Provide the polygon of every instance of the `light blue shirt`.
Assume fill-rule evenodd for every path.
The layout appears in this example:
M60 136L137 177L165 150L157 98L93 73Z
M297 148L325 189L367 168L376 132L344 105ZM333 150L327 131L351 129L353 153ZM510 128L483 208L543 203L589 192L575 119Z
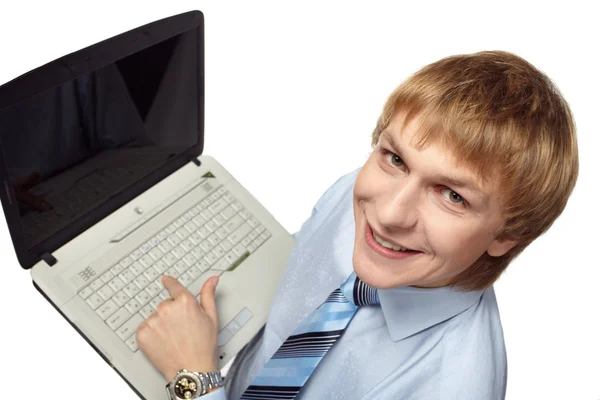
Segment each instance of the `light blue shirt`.
M493 288L484 291L458 292L447 287L428 289L408 287L379 290L381 307L361 307L343 335L323 359L299 393L298 399L351 399L486 400L505 399L507 367L502 327ZM341 177L318 201L311 216L296 235L296 244L270 310L266 325L238 355L227 376L225 389L220 389L203 397L210 400L238 399L269 359L303 319L327 298L352 272L352 258L354 243L353 188L358 170Z

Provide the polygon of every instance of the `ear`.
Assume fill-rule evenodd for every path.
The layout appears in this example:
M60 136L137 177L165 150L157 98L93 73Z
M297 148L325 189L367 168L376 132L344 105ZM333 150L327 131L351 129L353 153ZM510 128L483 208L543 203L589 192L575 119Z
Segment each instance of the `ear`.
M495 239L490 245L487 250L488 254L493 257L499 257L504 255L516 245L518 241L509 239L501 240Z

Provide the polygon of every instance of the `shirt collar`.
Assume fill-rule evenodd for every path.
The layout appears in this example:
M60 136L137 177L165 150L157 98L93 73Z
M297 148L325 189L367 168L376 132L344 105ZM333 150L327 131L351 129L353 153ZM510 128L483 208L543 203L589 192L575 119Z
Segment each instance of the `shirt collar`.
M483 291L459 292L448 286L437 288L420 288L408 286L378 290L381 306L391 338L396 342L451 318L472 306L480 299Z

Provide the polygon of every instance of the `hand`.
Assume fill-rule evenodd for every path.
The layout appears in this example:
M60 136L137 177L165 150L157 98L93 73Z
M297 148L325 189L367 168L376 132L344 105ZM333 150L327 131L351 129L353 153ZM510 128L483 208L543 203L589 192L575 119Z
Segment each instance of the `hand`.
M207 372L217 370L217 349L218 319L215 298L215 291L219 276L211 277L202 287L200 305L197 301L196 297L174 278L170 276L164 276L162 280L165 287L171 295L173 299L167 299L159 304L156 311L143 323L139 326L136 335L138 346L151 362L164 376L169 383L181 369L197 372Z

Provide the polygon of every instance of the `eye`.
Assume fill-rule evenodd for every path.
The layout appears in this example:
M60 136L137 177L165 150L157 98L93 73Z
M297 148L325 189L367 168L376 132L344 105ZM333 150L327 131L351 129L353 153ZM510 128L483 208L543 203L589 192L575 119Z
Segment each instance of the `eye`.
M402 158L395 154L390 152L389 151L386 155L386 158L388 162L394 166L399 167L403 167L404 165Z
M448 188L444 188L441 192L448 200L454 204L464 204L465 202L463 198L457 193Z

